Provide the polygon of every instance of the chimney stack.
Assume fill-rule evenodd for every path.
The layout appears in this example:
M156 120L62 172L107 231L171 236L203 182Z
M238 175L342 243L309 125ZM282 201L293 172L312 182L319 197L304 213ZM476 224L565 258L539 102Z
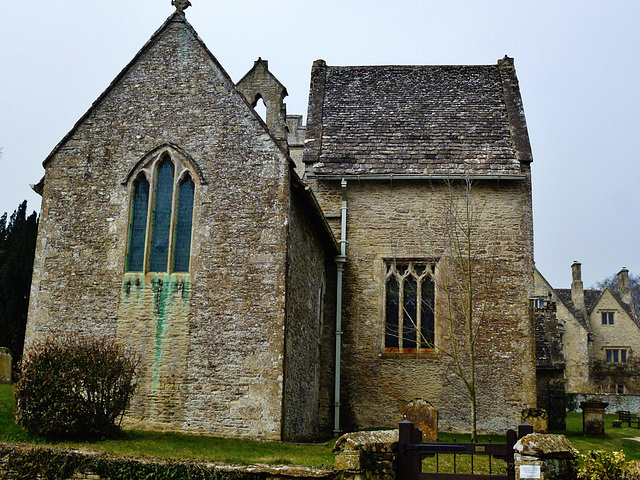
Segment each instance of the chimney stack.
M581 279L581 263L575 261L572 265L572 273L571 296L572 301L576 309L580 311L586 319L586 310L584 298L584 294L583 283Z
M621 271L617 274L618 286L618 292L623 302L631 306L631 292L629 284L629 275L628 277L629 270L624 266Z

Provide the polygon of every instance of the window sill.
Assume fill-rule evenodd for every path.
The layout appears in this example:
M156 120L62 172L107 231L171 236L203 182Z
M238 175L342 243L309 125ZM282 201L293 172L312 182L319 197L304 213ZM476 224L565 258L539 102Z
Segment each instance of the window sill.
M419 350L415 349L408 349L400 351L399 349L386 349L378 353L378 358L387 359L437 359L438 356L435 349L423 349Z

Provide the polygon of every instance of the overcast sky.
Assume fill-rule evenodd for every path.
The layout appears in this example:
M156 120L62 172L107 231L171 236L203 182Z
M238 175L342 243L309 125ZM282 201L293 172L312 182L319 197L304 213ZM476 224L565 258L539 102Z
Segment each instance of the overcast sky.
M235 82L241 78L260 55L288 90L287 112L306 114L311 64L321 57L330 65L425 64L492 64L505 55L514 56L533 152L533 192L536 266L555 288L570 285L570 266L573 260L581 261L585 287L625 267L640 275L639 223L638 218L640 163L637 146L640 129L640 0L619 1L521 0L496 1L420 0L235 0L231 1L191 0L194 5L186 11L187 18ZM20 2L0 1L0 15L4 19L0 39L0 212L11 212L26 198L30 209L39 211L41 199L28 188L43 176L42 161L174 9L168 0L24 0Z

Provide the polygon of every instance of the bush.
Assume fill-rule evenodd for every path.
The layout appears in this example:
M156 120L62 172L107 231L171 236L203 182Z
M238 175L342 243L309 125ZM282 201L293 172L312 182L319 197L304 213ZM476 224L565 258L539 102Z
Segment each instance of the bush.
M93 439L113 437L118 433L121 419L137 387L135 374L138 360L127 354L121 345L109 340L77 335L70 335L55 339L50 338L32 345L26 352L21 367L21 374L14 391L17 406L16 419L29 433L51 439Z
M578 458L577 473L578 480L640 480L640 469L637 462L627 462L623 451L614 452L599 451L590 451L589 453Z

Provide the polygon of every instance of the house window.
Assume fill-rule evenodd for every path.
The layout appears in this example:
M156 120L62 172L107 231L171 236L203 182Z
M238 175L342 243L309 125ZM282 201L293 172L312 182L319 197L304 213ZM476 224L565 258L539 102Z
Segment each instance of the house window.
M605 349L606 363L627 363L627 349Z
M432 349L434 345L435 334L434 325L435 287L433 280L434 272L434 265L428 265L423 262L410 262L398 263L394 261L385 264L385 295L384 308L385 330L384 345L386 349L407 352L419 350Z
M603 312L601 313L602 325L613 325L614 323L614 312Z
M534 299L534 308L537 309L545 308L547 305L547 301L543 299L539 298L535 298L537 299Z
M195 185L190 175L183 167L181 172L169 154L164 154L141 171L133 182L133 191L127 255L127 272L189 272L189 267Z

